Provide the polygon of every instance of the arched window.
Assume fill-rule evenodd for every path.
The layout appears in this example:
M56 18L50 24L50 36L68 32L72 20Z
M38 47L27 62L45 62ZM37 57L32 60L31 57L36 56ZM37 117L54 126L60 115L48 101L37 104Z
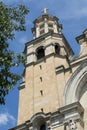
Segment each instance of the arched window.
M57 43L55 46L55 52L56 54L60 54L60 47Z
M36 53L37 57L37 61L38 60L45 57L45 53L43 47L39 47L39 49L38 47Z
M46 125L44 124L40 126L40 130L46 130Z

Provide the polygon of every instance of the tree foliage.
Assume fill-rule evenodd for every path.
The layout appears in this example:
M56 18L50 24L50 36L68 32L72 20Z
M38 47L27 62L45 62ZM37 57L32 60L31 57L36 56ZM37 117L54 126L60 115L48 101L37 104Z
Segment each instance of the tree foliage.
M15 32L18 31L24 31L26 30L25 23L25 16L28 14L29 10L23 5L19 5L15 7L11 7L6 5L2 2L0 2L0 104L5 104L5 96L8 94L9 90L13 88L13 87L21 77L20 75L12 72L11 69L16 66L19 66L20 63L24 61L24 59L23 55L19 54L15 54L14 52L9 49L9 40L11 40L15 39Z

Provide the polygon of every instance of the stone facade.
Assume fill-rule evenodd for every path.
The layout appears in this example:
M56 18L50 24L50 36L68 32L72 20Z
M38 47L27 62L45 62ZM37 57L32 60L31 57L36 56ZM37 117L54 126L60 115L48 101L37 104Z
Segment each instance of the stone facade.
M39 17L34 21L34 27L32 30L34 36L33 40L27 43L26 42L24 53L25 53L27 57L27 61L25 67L23 81L20 85L19 91L20 95L19 98L18 119L18 123L17 127L10 129L13 130L67 130L86 130L87 128L87 105L86 101L87 93L87 30L84 31L82 35L78 36L76 39L79 44L80 44L81 48L81 50L79 56L75 58L73 58L74 54L73 51L70 46L66 39L62 33L62 25L58 23L58 18L54 16L47 14L45 9L45 13Z

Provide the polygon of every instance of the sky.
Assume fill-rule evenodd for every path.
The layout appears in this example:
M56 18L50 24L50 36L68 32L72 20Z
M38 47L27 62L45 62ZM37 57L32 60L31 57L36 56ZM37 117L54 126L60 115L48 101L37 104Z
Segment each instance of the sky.
M80 47L78 43L76 42L75 38L83 33L83 32L87 27L87 0L0 0L1 1L8 5L12 6L16 6L18 4L24 4L29 8L30 12L27 16L26 19L26 32L19 32L15 34L15 40L10 42L10 48L16 52L23 52L25 43L33 39L32 32L31 34L31 29L33 26L33 22L36 18L42 14L42 11L44 7L48 8L48 13L53 15L59 18L59 23L61 23L63 27L63 29L62 31L75 53L75 57L76 56L78 55L80 51ZM6 97L6 104L4 105L0 105L0 130L7 130L17 125L18 108L19 94L18 88L20 84L20 82L18 82L18 83L15 87L14 85L14 89L10 91L8 95ZM23 71L23 67L22 64L18 70L14 70L21 74Z

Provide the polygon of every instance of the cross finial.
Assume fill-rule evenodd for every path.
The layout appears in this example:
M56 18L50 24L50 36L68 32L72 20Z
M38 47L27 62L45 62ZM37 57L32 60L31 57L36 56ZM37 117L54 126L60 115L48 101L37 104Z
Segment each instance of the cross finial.
M48 8L45 8L42 10L43 14L46 14L48 10Z

